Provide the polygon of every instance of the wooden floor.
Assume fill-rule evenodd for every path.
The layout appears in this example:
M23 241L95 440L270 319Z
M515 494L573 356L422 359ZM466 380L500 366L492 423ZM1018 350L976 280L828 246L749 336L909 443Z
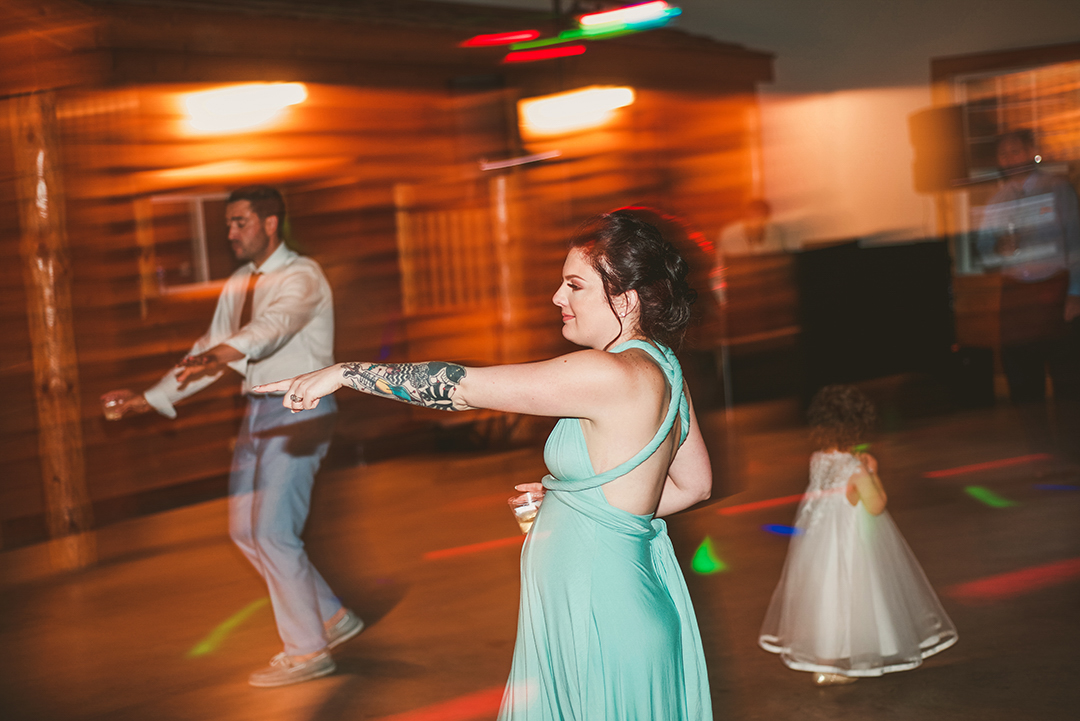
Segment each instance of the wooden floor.
M510 662L517 613L519 539L505 500L513 484L538 479L544 472L539 448L497 453L425 456L327 472L320 478L307 536L311 556L340 596L370 624L363 634L335 651L339 672L323 680L263 691L247 686L246 676L280 650L263 584L227 540L225 503L217 501L114 525L98 532L102 563L89 571L60 575L46 573L45 548L27 548L0 554L0 719L107 719L111 721L385 719L399 721L493 719ZM756 646L756 634L785 556L788 538L762 530L764 524L790 524L795 505L744 505L798 494L805 488L809 447L801 430L740 415L728 436L721 415L705 419L727 498L670 520L671 533L695 602L708 655L716 719L1048 720L1070 718L1080 704L1080 571L1080 480L1075 464L1026 419L1004 408L901 423L873 443L890 497L890 510L959 629L960 643L915 670L822 690ZM691 571L691 560L707 537L726 569L705 575Z

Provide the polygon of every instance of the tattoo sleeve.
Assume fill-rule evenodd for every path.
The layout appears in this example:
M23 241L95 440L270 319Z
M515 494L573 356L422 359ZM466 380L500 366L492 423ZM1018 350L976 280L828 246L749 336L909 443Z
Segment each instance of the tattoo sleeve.
M435 361L424 363L381 364L371 363L345 363L342 372L344 380L355 390L412 404L441 410L454 411L453 397L459 383L466 375L466 370L462 366L444 362Z

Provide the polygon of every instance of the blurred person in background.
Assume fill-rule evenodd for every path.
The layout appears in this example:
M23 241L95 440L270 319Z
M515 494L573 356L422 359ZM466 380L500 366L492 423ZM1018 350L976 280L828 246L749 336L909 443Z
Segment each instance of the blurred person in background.
M522 550L519 622L513 661L499 717L503 721L554 721L558 719L663 719L667 721L712 720L707 671L694 610L662 517L690 507L710 496L712 477L708 456L675 353L691 317L694 293L687 283L688 265L656 228L625 209L594 218L572 239L554 304L561 310L564 338L587 349L536 363L474 368L441 361L396 364L349 362L256 389L285 393L284 406L293 411L315 411L342 386L407 403L451 411L485 409L560 418L544 449L549 475L540 483L517 486L544 499Z
M142 395L123 389L102 396L121 402L120 415L144 413L153 410L169 418L176 418L175 404L205 388L231 370L242 375L247 407L236 443L230 477L229 521L231 538L265 580L284 651L273 658L269 667L251 674L251 686L274 687L328 675L336 669L328 650L361 632L364 623L341 603L308 558L300 536L306 522L315 475L329 447L336 411L333 397L312 413L300 418L281 406L281 398L251 391L258 384L332 364L334 323L331 289L318 263L291 250L281 241L286 209L280 192L267 186L249 186L233 191L225 207L229 242L241 266L224 283L209 329L179 364Z
M770 204L764 199L756 198L747 202L742 219L725 227L721 232L717 247L718 259L724 257L772 254L781 253L792 249L782 227L772 220L772 210Z
M985 209L976 242L985 268L999 269L1002 277L1001 314L1001 358L1013 403L1044 401L1047 368L1052 379L1055 399L1080 403L1080 210L1076 193L1066 178L1043 169L1033 133L1027 129L1004 134L997 141L997 161L1002 174L1001 185Z
M717 358L722 343L722 307L713 288L715 247L705 236L684 218L647 206L635 205L620 209L655 227L668 242L672 244L688 265L687 281L696 296L690 321L678 356L684 376L698 411L719 407L724 401L721 364Z

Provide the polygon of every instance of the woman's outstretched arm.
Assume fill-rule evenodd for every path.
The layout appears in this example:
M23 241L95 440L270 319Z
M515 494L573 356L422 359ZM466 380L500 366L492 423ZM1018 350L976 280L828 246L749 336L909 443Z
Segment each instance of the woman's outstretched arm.
M623 364L612 354L587 349L542 362L477 368L439 361L415 363L342 363L293 378L255 387L254 392L265 393L284 392L283 405L295 411L306 410L316 407L320 398L344 387L406 403L443 410L458 411L482 408L541 416L594 418L633 395L632 381Z

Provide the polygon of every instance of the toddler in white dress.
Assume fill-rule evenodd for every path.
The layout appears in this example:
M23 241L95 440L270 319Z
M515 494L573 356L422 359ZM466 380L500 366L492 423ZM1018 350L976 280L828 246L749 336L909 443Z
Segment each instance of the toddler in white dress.
M813 436L821 449L810 457L810 484L797 512L796 528L780 580L771 600L758 642L764 649L778 654L790 669L812 672L816 685L848 684L860 678L916 668L922 660L951 646L957 639L956 630L902 536L885 509L886 499L874 457L853 447L864 438L874 420L874 408L866 396L852 386L827 386L816 395L808 410Z

